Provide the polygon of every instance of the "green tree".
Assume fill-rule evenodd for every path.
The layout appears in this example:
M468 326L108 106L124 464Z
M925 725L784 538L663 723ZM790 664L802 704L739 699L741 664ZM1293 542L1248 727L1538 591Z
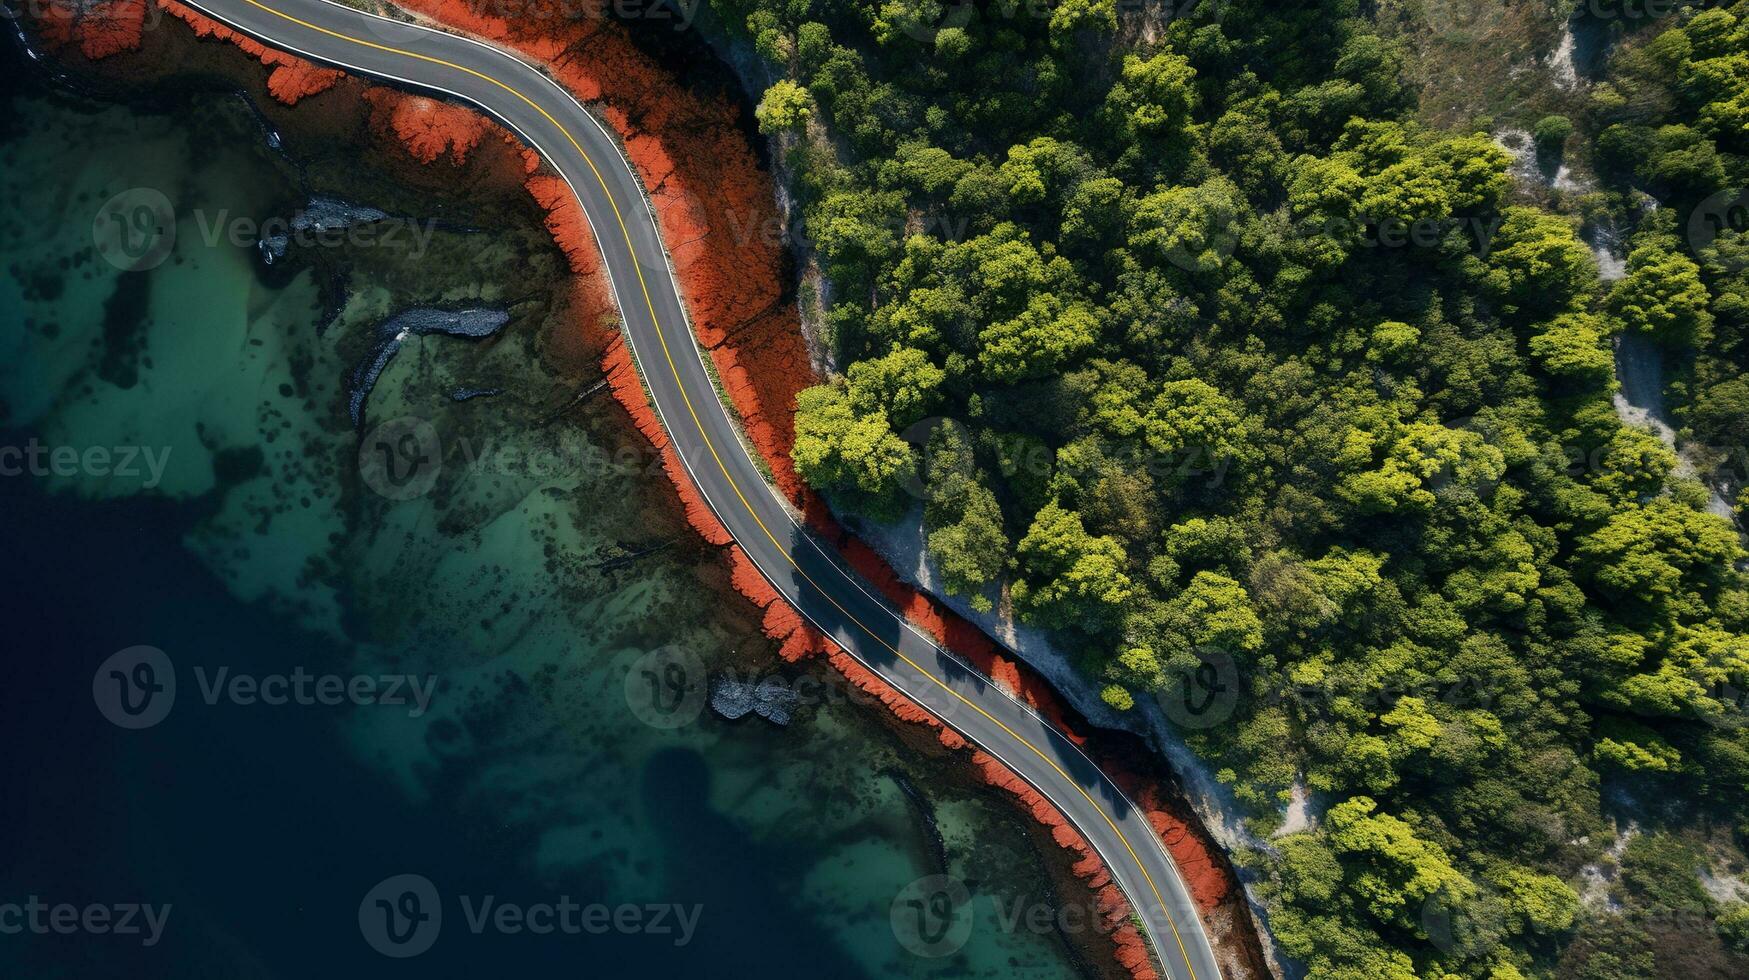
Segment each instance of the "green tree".
M1722 939L1733 949L1740 953L1749 954L1749 904L1741 901L1733 901L1722 907L1716 919Z
M1215 462L1250 459L1254 456L1249 443L1250 435L1240 406L1207 382L1193 378L1164 383L1141 419L1141 434L1148 446L1156 452L1179 458L1189 453L1201 453L1202 461Z
M896 347L883 356L854 363L848 369L847 399L852 412L861 417L884 415L892 427L902 429L921 419L934 408L938 400L938 390L946 378L945 371L933 364L926 353L914 348Z
M1453 865L1442 847L1418 837L1408 823L1394 816L1377 812L1379 806L1372 798L1357 796L1330 808L1328 839L1332 850L1342 859L1347 871L1347 888L1357 895L1365 908L1379 923L1417 929L1422 904L1439 894L1470 896L1475 888Z
M1065 41L1078 30L1089 29L1112 31L1117 27L1116 0L1064 0L1053 5L1050 15L1049 28L1054 39Z
M860 415L854 411L843 383L808 388L797 395L796 437L791 456L798 473L811 484L847 494L852 503L868 508L881 517L894 517L902 508L900 489L904 480L916 472L913 449L893 433L884 414Z
M938 426L931 436L926 450L925 521L930 552L940 567L947 590L955 594L971 594L973 607L986 611L992 603L980 592L1005 569L1012 546L1004 531L1001 510L989 486L991 482L978 466L970 442L961 426L949 423Z
M1638 835L1629 842L1621 858L1621 890L1644 908L1659 911L1685 911L1710 910L1714 903L1700 882L1699 871L1705 864L1701 855L1687 842L1667 832L1658 831Z
M1169 188L1146 196L1138 202L1132 216L1129 247L1139 253L1194 273L1211 273L1221 268L1235 248L1242 205L1237 189L1227 180L1217 177L1201 185Z
M1552 375L1579 379L1593 383L1601 383L1613 378L1614 368L1613 354L1606 344L1607 328L1597 316L1584 313L1567 313L1556 317L1529 339L1530 354Z
M1664 497L1642 505L1629 503L1612 515L1604 525L1578 539L1577 554L1592 581L1610 595L1667 607L1705 612L1707 583L1716 579L1716 571L1742 557L1735 534L1725 522Z
M812 111L813 99L808 91L796 83L787 79L780 79L768 87L755 111L755 115L761 132L770 135L803 127Z
M1084 303L1068 302L1050 292L1033 295L1024 310L1011 319L993 323L981 332L979 360L988 378L1000 382L1013 382L1050 373L1075 355L1091 346L1097 337L1098 323L1090 306Z
M1532 133L1538 152L1552 156L1558 156L1573 131L1573 125L1567 117L1560 115L1550 115L1542 118L1534 125Z
M1162 52L1147 58L1127 54L1123 61L1120 79L1108 95L1108 103L1118 110L1133 132L1148 135L1170 135L1181 130L1198 104L1198 96L1194 84L1197 74L1187 59L1170 52Z
M1516 920L1516 932L1536 933L1549 938L1573 927L1580 907L1579 895L1561 879L1553 875L1535 872L1521 867L1509 867L1502 870L1493 880L1501 889L1503 901Z
M1667 348L1682 349L1705 343L1710 337L1712 322L1707 291L1701 280L1699 267L1686 256L1656 244L1648 244L1635 249L1629 254L1627 275L1617 283L1610 297L1611 307L1626 329L1651 335Z
M1127 712L1133 708L1135 703L1134 698L1130 691L1118 684L1107 684L1101 690L1101 700L1114 709Z
M1351 429L1338 459L1343 465L1367 467L1344 478L1337 489L1338 495L1362 514L1431 510L1436 502L1435 490L1443 486L1486 487L1498 481L1505 472L1504 454L1477 431L1448 428L1437 423L1413 422L1382 433ZM1373 466L1382 449L1383 459Z
M1591 255L1568 220L1527 207L1507 207L1488 256L1487 286L1509 310L1554 313L1566 310L1595 284L1596 274Z
M1601 734L1596 743L1595 752L1601 763L1628 771L1666 772L1679 768L1681 761L1680 752L1648 727L1625 719L1607 719L1600 727Z
M809 210L806 220L807 230L826 262L831 275L843 288L870 287L877 270L900 254L900 245L896 231L903 226L903 200L900 195L835 192L827 195L816 207Z
M1749 377L1738 376L1729 378L1703 388L1696 397L1690 416L1697 434L1703 442L1715 447L1728 447L1728 451L1749 451Z
M1369 360L1377 360L1389 362L1400 362L1413 352L1420 339L1420 331L1412 325L1396 321L1383 321L1373 328L1367 354Z
M1024 576L1014 587L1015 602L1031 621L1056 629L1073 625L1096 628L1115 622L1122 607L1132 594L1132 583L1124 570L1125 556L1121 543L1113 537L1089 535L1079 515L1052 501L1038 513L1017 549Z
M1171 615L1192 644L1213 646L1235 654L1255 653L1263 645L1263 627L1246 590L1239 582L1217 572L1201 571L1196 573L1187 587L1170 601Z

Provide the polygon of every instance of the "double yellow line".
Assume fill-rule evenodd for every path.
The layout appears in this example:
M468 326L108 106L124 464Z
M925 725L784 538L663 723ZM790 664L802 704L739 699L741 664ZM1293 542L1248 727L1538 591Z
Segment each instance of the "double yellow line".
M1029 749L1079 792L1117 835L1147 882L1170 927L1191 980L1197 976L1171 912L1147 868L1121 829L1081 784L1038 747L886 641L858 619L809 576L759 516L724 463L692 403L669 348L628 229L613 194L591 157L565 126L532 99L511 86L485 73L442 59L350 36L294 17L257 0L241 0L266 13L315 32L351 44L432 64L471 76L502 90L535 110L565 137L599 182L625 242L664 356L696 428L727 482L760 529L799 574L851 622L901 660Z

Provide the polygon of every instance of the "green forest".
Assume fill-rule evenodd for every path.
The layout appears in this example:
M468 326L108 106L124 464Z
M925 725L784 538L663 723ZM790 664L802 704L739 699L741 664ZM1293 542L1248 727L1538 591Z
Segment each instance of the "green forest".
M1535 150L1589 167L1598 188L1557 210L1519 192L1487 119L1439 129L1422 122L1407 35L1419 8L1355 3L938 3L934 0L726 0L717 6L777 76L756 112L794 181L808 244L831 289L820 313L841 374L797 399L795 467L842 512L891 521L921 502L928 544L950 590L1053 631L1118 710L1174 693L1206 662L1229 663L1241 693L1228 718L1183 732L1269 837L1298 782L1322 802L1315 826L1235 858L1258 880L1275 942L1317 978L1746 976L1749 909L1701 887L1707 834L1736 850L1749 830L1749 737L1738 692L1749 691L1749 599L1738 532L1707 509L1708 481L1736 494L1749 433L1749 197L1749 5L1683 5L1611 24L1605 79L1590 88L1582 111L1534 120ZM1671 401L1698 468L1685 467L1657 435L1618 420L1613 337L1642 334L1665 352ZM1612 795L1679 809L1610 855ZM1606 281L1584 235L1604 227L1621 240L1626 269ZM1582 901L1583 866L1618 868L1607 907Z

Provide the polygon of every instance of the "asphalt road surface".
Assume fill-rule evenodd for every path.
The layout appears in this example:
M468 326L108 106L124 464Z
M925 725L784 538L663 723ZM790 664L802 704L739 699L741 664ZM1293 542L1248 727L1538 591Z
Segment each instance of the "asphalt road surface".
M1023 777L1056 805L1100 854L1140 916L1161 963L1172 980L1218 980L1221 971L1182 878L1143 815L1074 745L998 685L932 643L794 521L744 449L717 395L688 326L656 224L637 177L606 130L569 94L538 69L501 49L463 36L376 17L326 0L183 0L200 10L272 46L359 73L447 94L480 107L518 133L569 183L594 231L639 369L672 441L709 506L780 594L861 662Z

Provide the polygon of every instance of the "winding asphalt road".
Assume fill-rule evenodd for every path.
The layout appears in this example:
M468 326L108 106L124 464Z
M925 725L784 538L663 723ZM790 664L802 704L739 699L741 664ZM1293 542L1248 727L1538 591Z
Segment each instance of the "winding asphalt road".
M182 0L266 44L349 70L448 94L484 109L514 130L563 176L577 196L605 259L627 338L660 417L692 478L713 511L780 594L861 662L1023 777L1056 805L1100 854L1140 916L1161 963L1172 980L1219 980L1219 967L1183 880L1143 815L1074 745L1006 691L928 640L794 521L744 449L717 395L690 330L655 222L638 179L608 133L575 99L538 69L501 49L458 35L380 18L325 0Z

